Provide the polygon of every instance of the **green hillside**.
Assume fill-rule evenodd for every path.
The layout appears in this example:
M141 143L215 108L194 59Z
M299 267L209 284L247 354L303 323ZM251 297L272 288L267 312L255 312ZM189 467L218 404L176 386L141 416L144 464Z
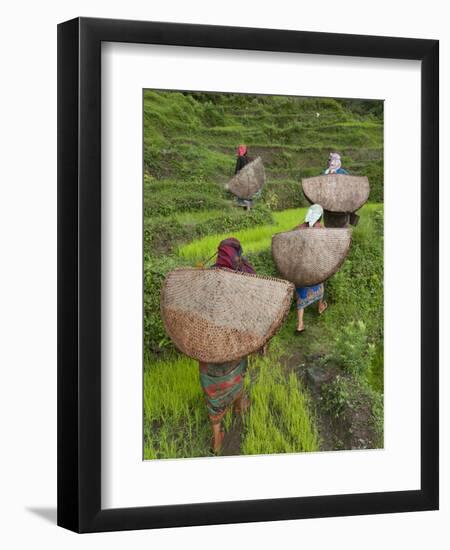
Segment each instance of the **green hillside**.
M233 172L235 163L234 152L238 143L248 144L250 156L261 156L265 164L267 176L266 195L274 194L280 199L276 209L298 206L298 202L293 203L301 178L320 174L325 169L329 151L338 151L342 154L343 166L352 173L369 176L371 184L371 202L383 201L383 122L380 102L368 102L363 115L361 105L332 99L312 99L306 98L251 96L231 94L189 94L146 91L144 95L144 159L149 189L154 178L158 181L171 179L194 182L225 183Z
M198 366L175 351L162 326L159 311L159 292L165 274L176 266L201 264L213 255L222 237L237 236L258 273L277 275L270 253L271 235L302 222L307 204L301 192L300 179L322 173L331 150L341 152L344 168L354 175L368 175L371 187L369 202L361 211L361 220L354 232L351 252L342 269L326 285L328 312L319 318L313 306L305 311L306 332L300 338L294 335L295 313L294 305L286 324L272 340L268 356L250 358L251 384L248 389L253 404L242 425L228 417L224 454L308 451L354 447L367 448L382 446L383 338L383 208L383 119L381 102L302 98L146 91L144 95L144 380L145 458L200 456L208 453L209 427L198 378ZM261 197L249 213L237 207L235 199L222 187L234 173L236 147L240 143L247 144L250 156L262 156L267 178ZM315 384L313 370L333 373L327 384Z

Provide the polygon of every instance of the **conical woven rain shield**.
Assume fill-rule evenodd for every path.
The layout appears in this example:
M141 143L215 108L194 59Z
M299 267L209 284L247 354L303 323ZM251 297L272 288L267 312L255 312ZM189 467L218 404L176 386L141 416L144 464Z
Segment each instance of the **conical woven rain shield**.
M352 176L343 174L329 174L303 179L302 183L303 192L308 201L314 204L319 204L326 210L333 212L354 212L360 208L368 199L370 191L369 181L367 177Z
M279 273L298 287L311 286L323 282L336 273L346 258L350 248L351 240L351 230L347 228L343 229L319 228L308 228L276 234L272 239L272 254Z
M227 189L239 198L244 199L251 199L255 193L261 189L265 181L265 172L263 163L261 158L258 157L246 165L226 184L226 189Z
M161 291L161 315L166 331L178 349L193 359L209 363L222 363L238 359L261 348L275 333L281 325L289 311L294 289L292 284L284 280L244 273L238 273L225 269L188 269L175 269L168 273Z

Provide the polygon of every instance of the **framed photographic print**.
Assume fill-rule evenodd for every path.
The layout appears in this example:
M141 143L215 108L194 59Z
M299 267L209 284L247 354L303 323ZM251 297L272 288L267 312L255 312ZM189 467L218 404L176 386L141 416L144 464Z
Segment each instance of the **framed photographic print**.
M426 40L150 22L78 18L58 26L58 524L78 532L87 532L426 510L438 508L438 41Z

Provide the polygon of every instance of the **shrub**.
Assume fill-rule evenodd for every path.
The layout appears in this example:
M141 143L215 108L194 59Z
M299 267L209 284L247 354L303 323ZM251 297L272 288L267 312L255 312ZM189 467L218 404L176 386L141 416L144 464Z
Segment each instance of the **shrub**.
M276 267L273 260L271 250L264 250L260 252L247 254L246 256L253 266L257 274L276 277L279 277Z
M376 448L383 447L383 433L384 417L383 394L374 390L363 380L354 378L348 375L342 375L338 374L330 383L321 385L321 411L330 416L347 436L354 440L358 432L362 432L370 439L363 444ZM359 448L361 441L354 441Z
M144 256L144 356L147 357L152 354L159 353L165 349L171 348L172 344L165 331L160 314L160 293L162 284L165 277L168 272L181 264L181 260L168 256L164 256L156 258L146 254Z
M382 210L380 214L370 207L365 207L361 212L361 218L359 224L353 231L352 243L348 257L340 269L326 284L327 299L333 306L327 314L325 320L329 327L335 331L346 325L349 320L363 320L366 327L368 339L373 342L382 341L383 335L383 229Z
M343 415L347 407L351 406L349 402L353 392L350 389L348 379L338 375L328 384L323 384L321 388L321 393L322 401L321 406L325 413L334 418L338 418Z
M375 345L368 342L366 326L362 320L355 322L351 322L340 328L340 331L334 340L335 345L332 357L347 372L355 376L360 377L366 374L375 356Z
M263 190L262 198L265 203L271 210L278 211L305 206L308 204L303 194L299 181L291 180L273 180L266 183Z
M369 180L370 186L370 191L369 200L372 202L383 202L384 198L384 179L383 160L367 163L360 171L360 175L367 176Z

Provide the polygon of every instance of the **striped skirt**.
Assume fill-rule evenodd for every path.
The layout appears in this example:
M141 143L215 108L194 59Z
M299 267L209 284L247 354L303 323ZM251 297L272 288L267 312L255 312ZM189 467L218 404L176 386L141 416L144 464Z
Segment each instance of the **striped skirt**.
M242 393L243 391L244 378L247 366L247 357L240 360L221 364L202 364L200 367L200 381L205 397L209 416L212 422L219 423L229 408Z

